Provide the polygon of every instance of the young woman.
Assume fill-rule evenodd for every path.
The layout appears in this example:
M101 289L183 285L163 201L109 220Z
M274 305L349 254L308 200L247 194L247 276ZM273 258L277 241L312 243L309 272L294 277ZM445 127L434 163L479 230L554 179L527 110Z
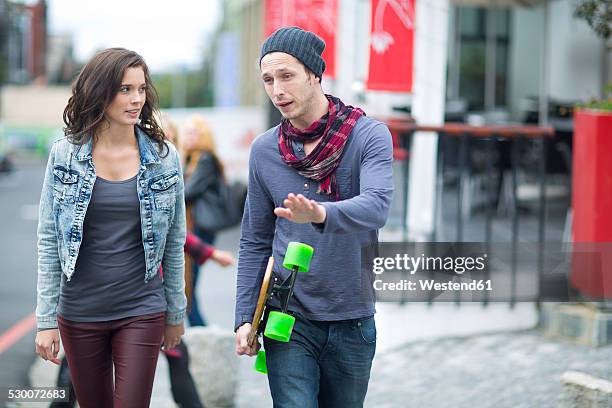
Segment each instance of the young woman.
M180 138L180 147L185 165L185 198L187 205L187 228L207 244L213 245L216 235L214 231L209 231L198 227L196 215L192 210L194 201L211 191L219 188L219 184L224 178L223 166L216 153L215 144L211 130L205 120L199 116L194 116L189 121ZM199 266L192 262L190 285L188 292L191 296L191 307L188 313L188 319L190 326L206 326L206 320L199 309L196 290L199 274Z
M65 137L54 144L51 150L41 196L38 232L38 279L36 352L44 359L56 363L61 336L71 372L78 402L82 408L119 406L148 407L160 345L172 350L181 340L186 304L184 277L185 212L183 176L177 151L165 138L155 119L157 97L144 60L135 52L119 48L111 48L98 53L86 64L73 85L72 95L64 112ZM163 264L163 279L159 271Z

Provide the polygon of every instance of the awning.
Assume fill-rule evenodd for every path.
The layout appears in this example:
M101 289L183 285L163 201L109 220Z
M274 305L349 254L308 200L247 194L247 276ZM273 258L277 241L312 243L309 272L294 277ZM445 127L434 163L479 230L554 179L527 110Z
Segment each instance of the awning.
M452 4L460 6L467 6L490 7L492 6L497 7L515 7L519 6L526 7L530 7L538 4L543 2L545 0L449 0Z

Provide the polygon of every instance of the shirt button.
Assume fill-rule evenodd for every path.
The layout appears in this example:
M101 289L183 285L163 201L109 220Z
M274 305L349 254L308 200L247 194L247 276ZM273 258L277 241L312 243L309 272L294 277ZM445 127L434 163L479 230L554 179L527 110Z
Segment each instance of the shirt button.
M304 183L304 187L306 190L309 186L309 184L308 183Z

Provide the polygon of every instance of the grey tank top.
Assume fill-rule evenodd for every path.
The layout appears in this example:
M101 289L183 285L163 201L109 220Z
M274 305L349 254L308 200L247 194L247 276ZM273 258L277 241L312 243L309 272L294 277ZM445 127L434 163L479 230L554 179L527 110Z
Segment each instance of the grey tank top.
M83 230L83 237L76 264L75 272L70 281L62 274L58 314L65 319L80 322L95 322L115 320L130 317L166 311L166 303L161 279L159 274L145 284L145 257L141 230L140 207L136 185L136 175L132 178L124 181L110 181L97 177L84 221Z

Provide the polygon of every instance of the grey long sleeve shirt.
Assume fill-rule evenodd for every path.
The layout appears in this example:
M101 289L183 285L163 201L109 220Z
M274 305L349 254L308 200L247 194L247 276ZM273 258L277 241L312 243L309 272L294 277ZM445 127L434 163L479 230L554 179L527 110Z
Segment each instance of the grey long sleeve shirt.
M364 259L371 257L378 240L378 231L386 222L393 191L392 168L392 140L388 128L382 123L364 116L360 118L348 139L336 175L341 201L330 201L326 195L317 194L318 182L305 178L282 161L278 148L278 126L267 131L254 140L250 154L248 195L242 222L237 279L237 293L235 313L235 329L245 322L251 323L268 257L273 254L275 260L274 272L283 279L291 273L281 265L289 241L303 242L315 248L309 272L298 274L293 295L289 303L289 310L300 313L310 320L333 321L365 317L375 313L372 273ZM297 224L274 215L273 208L280 207L289 193L301 194L322 204L326 210L326 221L322 224ZM305 157L302 144L294 143L294 151L297 157Z

